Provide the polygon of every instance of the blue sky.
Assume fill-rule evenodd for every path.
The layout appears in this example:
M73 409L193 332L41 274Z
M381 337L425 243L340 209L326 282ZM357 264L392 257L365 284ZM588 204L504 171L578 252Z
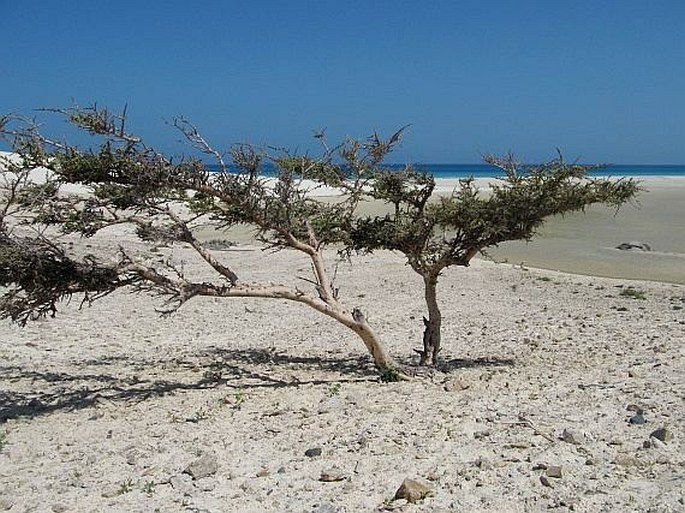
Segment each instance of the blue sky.
M118 109L128 104L131 129L165 152L182 153L177 135L164 121L181 114L193 121L216 147L225 148L235 142L265 143L304 150L313 148L312 131L325 127L332 142L346 136L363 137L376 130L384 134L411 123L402 144L390 161L476 163L483 153L513 151L527 162L551 158L558 146L570 160L617 163L685 163L685 0L544 0L407 1L403 0L233 1L32 1L0 0L3 43L0 47L0 112L31 113L34 108L96 103ZM60 119L48 118L47 129L54 134L66 130Z

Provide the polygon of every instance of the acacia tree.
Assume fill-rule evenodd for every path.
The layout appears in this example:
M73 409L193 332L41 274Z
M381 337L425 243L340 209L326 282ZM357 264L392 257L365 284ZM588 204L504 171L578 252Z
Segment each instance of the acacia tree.
M0 184L0 286L6 288L0 302L0 316L22 323L33 317L55 313L60 300L80 293L88 303L123 287L166 297L162 313L170 313L197 296L283 299L304 304L350 328L360 337L377 367L389 378L402 375L360 310L344 307L324 257L324 248L332 244L348 244L355 209L382 160L399 139L399 132L386 140L374 135L364 142L350 140L332 149L323 142L322 156L315 158L273 149L273 156L250 145L235 145L230 152L230 164L182 117L173 122L194 148L215 158L220 170L212 173L199 159L183 159L177 162L152 148L126 129L126 112L119 114L95 107L55 110L72 124L96 137L94 145L84 149L44 137L33 122L10 115L0 119L0 131L10 142L17 157L0 164L3 169ZM243 282L238 278L239 261L228 261L227 255L217 256L195 235L194 226L211 223L221 230L241 223L255 227L257 239L272 250L291 249L307 256L311 263L312 274L305 287ZM190 248L216 273L216 281L195 280L171 262L150 262L121 246L115 262L107 262L90 255L80 258L56 242L56 230L89 237L110 226L132 224L141 240L151 243L181 244ZM338 187L343 193L342 200L334 203L319 201L307 194L311 184ZM45 181L38 183L34 180L36 167L46 170ZM264 179L264 162L271 164L275 178ZM77 184L81 193L69 193L68 184Z
M583 210L588 206L597 203L618 207L631 200L639 190L638 184L631 179L613 180L589 177L587 172L598 167L565 163L561 157L541 165L523 166L510 154L504 157L485 156L485 162L503 170L503 180L482 193L472 178L461 180L452 194L440 197L437 201L429 201L435 187L435 179L430 175L408 168L401 172L378 171L374 178L370 196L392 206L392 212L384 217L369 217L356 220L352 233L352 248L358 251L395 250L404 254L409 265L423 280L428 317L424 317L423 350L419 350L421 364L437 364L441 346L442 315L438 304L437 287L439 276L450 266L468 266L472 259L487 248L509 240L530 240L548 217Z

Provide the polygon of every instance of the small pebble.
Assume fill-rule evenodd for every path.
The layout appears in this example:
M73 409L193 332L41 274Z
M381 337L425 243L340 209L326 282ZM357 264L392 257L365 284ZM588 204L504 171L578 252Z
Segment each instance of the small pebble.
M646 423L646 420L643 414L639 413L638 413L629 418L629 422L630 424L637 425L641 425Z
M544 474L548 477L550 477L560 479L562 476L562 467L560 466L549 466Z
M651 432L650 436L662 442L669 442L673 437L672 433L665 427L663 427Z
M316 448L311 448L306 450L305 452L305 456L312 458L320 456L322 453L322 449L318 447L314 447Z

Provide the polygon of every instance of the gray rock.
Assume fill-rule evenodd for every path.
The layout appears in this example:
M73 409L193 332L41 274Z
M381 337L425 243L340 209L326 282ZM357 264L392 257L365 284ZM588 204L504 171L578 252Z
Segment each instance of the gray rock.
M453 378L455 379L450 379L445 382L443 386L444 390L448 392L458 392L469 388L470 385L461 379L457 378Z
M561 436L562 440L570 444L577 445L582 445L585 441L584 436L580 433L574 430L568 429L564 429Z
M192 495L194 488L192 483L192 479L189 475L180 474L172 477L169 482L173 489L180 493L184 495Z
M551 488L555 488L549 480L547 476L541 474L540 479L541 484L545 486Z
M662 449L666 447L666 444L662 441L657 438L653 437L649 437L651 438L646 442L650 442L651 447L658 449Z
M325 502L314 507L314 508L311 513L338 513L339 509L332 504L328 502Z
M5 511L9 510L14 506L14 502L12 501L8 498L3 497L1 498L0 499L0 511Z
M666 427L662 427L652 432L650 436L662 442L668 442L673 439L673 434Z
M319 480L323 482L333 482L345 480L346 476L340 468L336 467L331 468L323 471L320 476Z
M51 511L54 513L64 513L68 511L68 507L62 504L58 503L51 505Z
M562 476L562 467L560 466L550 466L546 469L545 474L548 478L549 477L560 479Z
M218 464L216 456L214 453L210 452L205 454L190 464L183 472L189 475L194 479L201 479L215 474L218 470Z
M432 487L429 485L406 477L396 492L393 499L405 499L409 502L414 503L423 499L432 494Z
M322 453L322 449L318 447L313 447L315 448L310 448L305 451L305 456L312 458L320 456Z
M627 243L625 242L618 245L616 248L617 249L625 251L651 251L652 249L650 245L646 243L638 241L631 241Z
M614 460L614 464L619 466L626 467L639 467L643 466L643 462L636 457L628 455L623 454L619 454Z
M641 425L646 423L646 420L643 414L639 413L638 413L629 418L629 423L635 425Z

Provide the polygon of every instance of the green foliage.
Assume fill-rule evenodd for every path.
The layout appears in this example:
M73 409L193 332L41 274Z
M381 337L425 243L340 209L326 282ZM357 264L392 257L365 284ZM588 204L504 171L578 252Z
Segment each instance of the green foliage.
M358 250L392 249L405 253L411 266L422 274L438 274L442 269L453 265L466 266L477 253L488 247L510 240L531 239L547 217L585 209L589 205L596 203L618 206L630 200L638 192L638 184L632 180L611 180L586 178L591 166L568 165L560 158L539 166L519 168L511 156L504 159L489 157L485 160L504 169L506 174L505 180L484 193L479 190L472 179L461 179L453 194L428 202L434 187L432 178L410 170L400 173L379 173L371 195L394 206L393 213L382 218L368 218L357 221L352 234L352 248Z
M0 285L6 289L0 299L0 318L9 318L23 324L33 315L55 314L57 302L77 292L83 292L92 297L111 291L121 283L121 279L112 268L99 265L88 259L78 262L68 257L60 247L42 240L23 238L11 238L5 233L0 233Z
M143 485L142 490L146 495L151 496L155 493L156 489L156 484L154 481L148 480Z
M123 495L132 491L134 487L134 483L132 479L130 478L129 478L122 482L121 481L118 491L117 490L118 495Z
M636 300L646 300L646 295L644 291L635 288L630 286L620 291L619 296L628 298Z
M402 381L402 376L400 372L395 368L389 367L381 370L380 381L384 383L398 382Z

